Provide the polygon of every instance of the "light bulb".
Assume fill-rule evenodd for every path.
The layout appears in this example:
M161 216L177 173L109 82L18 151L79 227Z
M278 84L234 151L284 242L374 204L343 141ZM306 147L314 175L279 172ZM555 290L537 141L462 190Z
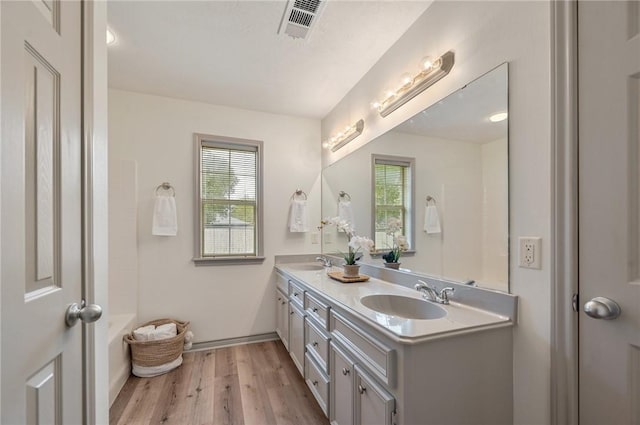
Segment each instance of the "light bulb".
M405 73L401 75L400 79L401 83L401 86L404 87L412 83L413 82L413 78L409 73Z
M489 117L489 120L492 122L498 122L503 121L508 118L508 113L506 112L500 112L502 113L497 113Z
M395 96L396 94L394 90L388 89L389 90L385 90L385 99L388 99Z
M434 63L434 62L431 56L426 56L421 59L421 63L420 64L422 69L426 71L430 70L433 67Z
M322 147L326 149L330 147L328 146L330 146L328 142L325 141L322 145Z
M371 104L372 109L379 109L381 105L380 102L376 101Z
M107 45L111 45L115 43L116 39L114 34L111 30L107 29L106 32L106 41Z

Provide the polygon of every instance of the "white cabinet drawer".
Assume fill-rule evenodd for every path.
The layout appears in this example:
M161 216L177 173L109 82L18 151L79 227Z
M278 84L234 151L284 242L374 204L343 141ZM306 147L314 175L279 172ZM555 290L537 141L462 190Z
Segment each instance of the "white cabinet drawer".
M305 324L305 345L309 354L315 358L322 370L328 374L329 340L329 336L310 321L306 319Z
M307 312L308 316L313 318L326 330L328 330L329 315L329 311L330 307L313 296L306 292L304 298L304 307Z
M392 387L395 384L394 379L395 367L394 363L395 359L395 351L374 338L339 314L332 310L330 316L330 324L331 336L339 341L353 354L358 363L362 363L368 367L383 383Z
M329 380L326 376L317 366L314 360L313 360L307 352L305 360L305 381L316 399L325 415L328 417L328 410Z
M300 308L303 309L304 290L302 286L291 280L289 280L289 297L291 301L299 305Z

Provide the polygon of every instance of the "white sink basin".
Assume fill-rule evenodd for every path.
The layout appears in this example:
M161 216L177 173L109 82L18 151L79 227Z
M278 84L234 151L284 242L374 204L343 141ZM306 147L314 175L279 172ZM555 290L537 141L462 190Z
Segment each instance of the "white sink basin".
M314 271L321 270L324 268L321 264L307 263L292 263L290 264L286 264L286 267L288 267L292 269L303 271Z
M364 306L377 312L389 315L411 319L427 320L438 319L446 316L447 312L444 308L425 300L397 295L383 294L364 296L360 301Z

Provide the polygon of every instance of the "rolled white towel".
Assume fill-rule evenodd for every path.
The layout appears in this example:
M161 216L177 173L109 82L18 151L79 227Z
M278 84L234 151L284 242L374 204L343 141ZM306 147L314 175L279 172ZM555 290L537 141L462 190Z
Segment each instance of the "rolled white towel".
M189 350L192 348L193 340L194 335L192 331L191 332L190 330L185 333L184 342L184 350Z
M151 336L154 332L156 327L153 325L147 325L149 326L140 327L134 330L133 332L133 336L135 340L142 341L147 341L152 339Z
M155 328L155 329L150 335L150 340L160 340L175 337L177 334L177 327L175 323L169 323L167 324L161 325Z

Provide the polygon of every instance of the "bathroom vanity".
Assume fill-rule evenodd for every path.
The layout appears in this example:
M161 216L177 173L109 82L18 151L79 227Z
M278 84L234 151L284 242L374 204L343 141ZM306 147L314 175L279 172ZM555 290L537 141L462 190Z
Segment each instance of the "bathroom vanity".
M512 422L512 327L514 322L516 298L507 294L494 293L499 301L491 300L493 293L476 288L456 288L470 304L458 303L454 292L449 305L440 305L423 299L421 293L410 287L373 278L366 282L343 284L328 277L324 268L318 264L304 263L277 264L277 331L295 363L321 407L332 423L340 425L361 424L409 425L414 424L507 424ZM479 308L474 303L484 307L501 305L497 312ZM407 274L397 273L407 282ZM473 291L480 292L476 300Z

